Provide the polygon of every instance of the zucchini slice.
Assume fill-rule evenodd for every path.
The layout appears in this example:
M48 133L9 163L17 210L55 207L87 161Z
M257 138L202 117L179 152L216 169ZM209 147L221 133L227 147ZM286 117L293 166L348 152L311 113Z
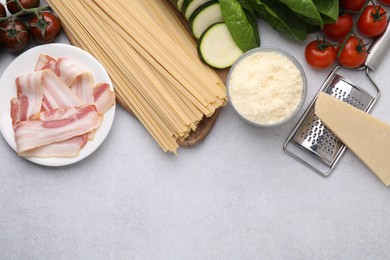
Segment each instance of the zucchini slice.
M210 66L215 68L222 69L229 67L243 54L243 51L237 46L230 33L228 29L226 24L222 22L214 24L207 28L200 38L198 45L198 53L201 60L206 64Z
M181 10L187 20L189 19L192 14L197 8L206 3L211 1L213 0L184 0L183 4L181 8Z
M188 6L193 0L180 0L182 3L180 9L180 11L183 13L181 14L185 14L185 12Z
M177 0L177 6L178 10L181 10L183 3L184 0Z
M220 6L220 4L216 1L212 1L202 5L202 6L196 9L189 19L189 23L192 29L192 31L194 35L197 39L199 39L203 32L211 25L215 23L222 22L223 22L223 18L222 13Z

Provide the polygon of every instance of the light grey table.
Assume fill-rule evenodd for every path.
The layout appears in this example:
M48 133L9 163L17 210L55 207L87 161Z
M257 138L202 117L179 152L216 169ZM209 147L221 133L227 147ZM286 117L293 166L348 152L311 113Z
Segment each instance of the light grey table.
M214 128L204 142L192 148L181 148L178 156L163 153L141 124L121 107L117 105L115 121L109 136L99 149L87 159L68 167L52 168L36 165L20 157L0 137L0 259L390 259L390 192L351 152L347 152L332 175L324 180L285 154L282 149L285 139L299 118L275 129L259 129L245 123L238 118L230 106L224 108ZM286 40L261 22L262 45L283 48L300 60L307 74L309 91L305 106L312 100L329 71L315 71L307 66L303 57L304 44L316 36L312 35L305 43L294 43ZM389 77L390 55L373 75L384 93L371 113L390 123L390 81ZM15 56L0 52L0 74ZM63 34L57 41L68 42Z

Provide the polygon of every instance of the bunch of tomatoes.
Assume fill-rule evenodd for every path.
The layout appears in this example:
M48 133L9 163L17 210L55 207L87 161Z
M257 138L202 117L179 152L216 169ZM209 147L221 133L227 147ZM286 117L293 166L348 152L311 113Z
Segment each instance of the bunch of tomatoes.
M53 42L57 37L61 31L62 27L58 17L49 11L49 6L40 6L40 0L7 0L5 5L0 4L0 48L4 48L10 52L18 52L24 50L31 37L38 43L43 44ZM7 17L7 13L6 8L10 14Z
M305 57L308 64L317 69L324 69L330 67L337 60L340 65L349 68L353 68L360 67L365 61L367 57L367 44L363 41L362 37L373 39L383 33L387 26L387 19L386 12L381 5L390 5L390 0L379 0L379 5L372 0L340 0L340 15L336 23L324 25L323 30L324 36L323 40L318 39L311 42L305 47Z

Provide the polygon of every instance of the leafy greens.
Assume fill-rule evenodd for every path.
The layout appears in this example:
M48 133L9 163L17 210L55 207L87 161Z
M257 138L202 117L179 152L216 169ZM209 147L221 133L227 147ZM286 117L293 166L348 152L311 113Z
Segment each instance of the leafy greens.
M219 2L224 20L227 26L232 37L237 45L241 50L245 52L256 47L258 47L260 43L259 38L257 25L256 21L255 16L253 16L247 11L250 6L246 5L245 1L231 0L219 0Z
M316 31L322 28L324 24L336 22L339 14L339 0L219 0L223 14L227 16L229 31L231 31L232 35L237 34L238 30L243 30L244 34L239 34L241 37L245 35L250 37L246 45L247 47L250 46L249 42L254 40L253 35L255 35L245 21L249 21L253 28L257 30L256 18L259 17L272 26L276 30L283 35L292 39L301 41L305 39L309 33ZM243 13L246 15L246 19L244 19ZM234 26L233 32L230 30ZM237 7L238 3L241 7Z

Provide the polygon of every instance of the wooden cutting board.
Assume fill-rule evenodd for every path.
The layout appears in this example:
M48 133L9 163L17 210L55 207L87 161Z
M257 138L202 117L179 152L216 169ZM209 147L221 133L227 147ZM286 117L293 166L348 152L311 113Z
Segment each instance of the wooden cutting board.
M187 147L195 145L201 142L206 137L213 127L220 113L221 108L218 108L212 116L208 118L204 117L199 124L196 131L192 131L188 137L184 141L178 142L181 147ZM64 31L69 40L71 44L75 46L80 47L78 43L75 38L64 25ZM190 34L190 29L188 23L184 17L175 7L171 5L172 8L178 16ZM228 69L223 70L216 70L216 72L223 82L226 83L227 73L228 75ZM117 94L117 102L123 106L127 111L134 115L130 108L126 105L124 101ZM193 41L196 41L195 37Z

